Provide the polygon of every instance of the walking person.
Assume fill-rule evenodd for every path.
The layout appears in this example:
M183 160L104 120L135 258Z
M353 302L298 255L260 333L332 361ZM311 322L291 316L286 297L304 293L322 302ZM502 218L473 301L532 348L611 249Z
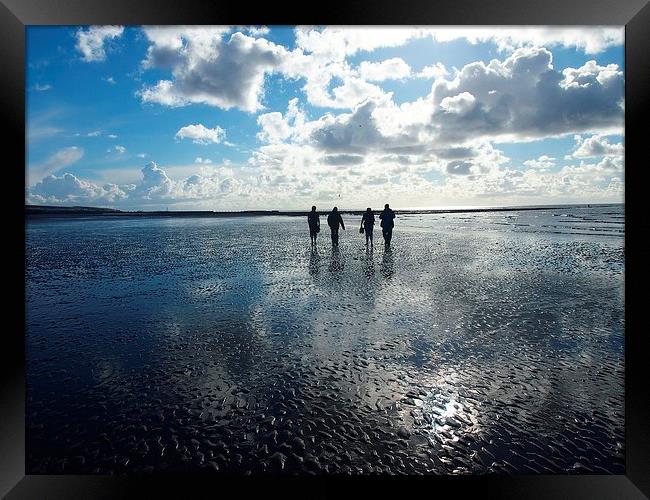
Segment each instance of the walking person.
M375 217L370 207L368 207L366 211L362 217L360 230L361 232L365 231L366 241L366 246L368 246L369 241L372 248L373 244L373 232L375 221Z
M316 211L316 206L312 206L310 212L307 217L309 227L311 243L312 246L315 246L318 232L320 232L320 220L319 215Z
M339 231L339 224L345 231L345 227L341 216L338 210L335 206L332 211L328 216L327 221L331 231L332 246L338 246L339 238L338 229Z
M391 208L390 210L389 204L385 204L384 209L379 216L381 223L382 231L386 247L389 246L392 238L392 231L394 226L395 212Z

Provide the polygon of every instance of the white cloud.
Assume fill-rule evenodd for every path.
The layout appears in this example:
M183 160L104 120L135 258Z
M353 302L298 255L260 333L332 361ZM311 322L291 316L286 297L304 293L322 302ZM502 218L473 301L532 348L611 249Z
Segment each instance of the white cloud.
M411 68L402 58L392 58L378 62L373 62L363 61L359 66L359 74L363 79L371 81L382 81L390 79L400 80L401 79L408 78L411 74Z
M221 40L228 28L216 28L212 29L198 28L192 29L182 27L178 28L145 28L145 33L152 44L149 48L147 58L144 62L145 68L155 67L172 69L173 80L162 80L152 87L146 87L139 92L143 102L152 102L173 106L185 105L191 103L202 103L226 109L236 107L247 112L254 112L262 108L261 100L265 75L272 72L279 66L287 52L285 48L261 38L252 38L240 32L233 33L227 41Z
M258 117L257 122L261 129L257 136L258 140L265 142L274 143L282 142L292 136L295 137L304 131L305 117L304 113L298 106L298 99L294 98L289 101L287 112L284 116L279 112L275 112L263 114Z
M448 71L442 63L437 63L424 67L417 75L418 77L423 78L427 78L436 79L444 77L448 75Z
M401 46L410 41L421 38L430 38L439 42L447 42L462 39L474 44L482 42L494 42L501 51L511 51L524 46L557 46L577 48L588 54L598 53L612 46L622 45L624 41L624 31L622 27L593 26L587 29L583 27L552 27L465 26L459 27L329 27L322 28L304 27L296 27L296 38L297 46L306 51L338 60L362 51L371 52L379 48Z
M111 76L104 78L104 81L111 85L115 85L116 83L115 79Z
M232 30L228 27L145 27L144 31L150 43L143 67L171 70L172 79L163 79L138 91L142 101L170 106L181 106L193 103L203 103L225 109L235 107L251 113L262 109L265 76L274 73L282 74L285 78L305 80L304 91L310 104L315 106L351 109L366 98L382 98L385 94L380 87L368 82L413 77L439 79L449 74L441 62L427 66L415 75L400 57L378 62L362 61L358 68L351 68L346 58L361 52L369 52L382 47L396 47L419 38L429 38L442 42L465 39L471 43L494 42L501 50L512 52L519 49L545 45L575 47L592 54L623 42L622 28L596 27L592 28L486 27L455 28L437 27L352 27L296 27L296 47L292 51L259 37L265 34L265 29L244 28L226 37ZM605 84L606 72L600 72L601 83Z
M218 143L222 142L225 137L225 130L218 126L212 129L208 128L201 124L194 124L183 127L176 133L175 137L180 139L187 138L191 139L193 143L205 145L212 143L218 144Z
M251 26L244 28L244 30L253 36L258 37L263 36L269 33L270 33L270 29L266 26Z
M258 125L261 127L261 131L257 134L257 138L261 141L272 142L280 142L288 138L291 133L291 129L287 119L283 117L282 113L278 112L273 112L260 115L257 120Z
M118 185L109 183L101 185L81 179L67 172L61 176L49 175L33 186L27 189L26 196L27 203L48 204L87 204L118 205L124 207L137 207L159 203L172 203L223 198L229 196L246 196L247 188L234 178L232 170L224 167L203 167L201 172L175 181L153 161L141 168L139 180L131 184Z
M106 137L113 139L117 138L118 136L114 134L110 134Z
M330 112L308 118L297 97L291 100L286 111L275 109L259 114L257 139L264 144L250 152L249 162L229 168L212 166L210 158L198 157L189 165L160 167L152 162L141 171L142 177L114 187L90 183L74 177L54 177L31 194L68 203L64 187L77 202L85 192L88 200L107 200L109 195L121 206L197 203L243 208L311 206L312 201L328 202L335 198L369 205L386 197L406 203L415 199L431 204L462 200L561 198L590 195L594 200L614 196L623 183L622 144L610 144L605 137L623 131L623 71L615 65L600 65L591 60L577 68L555 71L549 49L537 45L563 44L594 52L618 40L605 34L622 30L519 31L508 28L469 30L378 28L341 30L298 28L297 48L289 50L263 39L266 30L244 27L230 36L232 29L191 27L144 28L150 45L142 66L170 72L139 92L142 101L177 107L194 103L253 112L263 111L266 76L277 73L300 84L309 104L345 111ZM363 51L401 45L416 38L429 37L442 41L460 38L461 33L471 41L492 40L506 53L493 61L476 61L450 73L440 62L414 71L401 58L363 62ZM556 168L555 151L523 162L527 169L509 167L510 160L494 144L535 140L571 134L594 134L586 139L579 136L569 160L599 156L598 160ZM431 79L431 94L399 104L375 82L411 77ZM201 144L228 144L222 127L209 128L197 123L179 129L175 137ZM354 66L346 58L357 53ZM571 33L583 33L581 40Z
M578 158L586 158L607 155L617 155L622 156L624 153L624 147L622 143L614 144L610 144L606 138L601 134L596 134L590 137L584 138L581 136L575 136L577 147L571 156Z
M457 115L464 115L471 111L475 107L476 100L472 94L468 92L463 92L452 97L446 97L441 100L440 105L441 109L448 113L453 113Z
M550 52L542 48L525 48L517 50L503 61L475 62L465 66L451 79L439 78L435 80L430 96L396 105L389 94L369 99L353 107L353 112L336 115L327 113L317 120L302 123L300 138L327 153L356 154L384 153L434 155L454 148L461 149L477 142L493 141L506 142L527 141L588 131L622 131L623 113L618 103L623 95L622 75L618 71L604 80L597 77L603 71L596 67L581 70L582 78L590 82L589 86L561 86L565 76L552 68ZM285 123L277 140L286 139L288 132Z
M31 185L39 181L45 177L58 171L80 160L84 155L84 149L75 146L71 146L59 150L42 163L30 164L27 169L28 177L28 184Z
M539 170L547 170L555 166L555 158L543 155L536 159L523 161L523 164L531 168Z
M604 86L611 84L615 85L623 78L623 71L615 64L610 64L606 66L600 66L593 60L589 60L581 68L567 68L562 71L564 78L560 83L560 86L565 89L569 89L588 88L597 84Z
M70 203L74 204L99 203L114 203L122 199L126 198L126 192L114 184L108 184L100 186L78 178L72 174L66 173L61 176L50 175L46 177L34 186L28 189L27 200L30 203L43 204L61 204Z
M119 26L92 26L87 29L79 29L76 34L77 42L76 46L77 50L81 52L83 60L87 62L96 62L105 60L106 56L104 46L106 41L120 37L123 33L125 27Z
M623 72L614 69L615 65L604 67L588 64L574 70L568 67L561 74L552 68L552 54L544 48L528 47L519 49L502 61L494 59L487 64L479 61L467 65L457 72L453 80L439 79L434 82L432 89L433 116L432 123L439 141L460 143L481 138L504 141L511 140L526 140L586 131L609 130L623 130L623 113L618 103L623 97ZM470 93L476 100L471 111L461 115L446 112L445 105L446 99L465 93Z
M44 84L42 85L37 83L33 87L32 86L33 90L40 92L46 91L51 89L53 87L49 84Z

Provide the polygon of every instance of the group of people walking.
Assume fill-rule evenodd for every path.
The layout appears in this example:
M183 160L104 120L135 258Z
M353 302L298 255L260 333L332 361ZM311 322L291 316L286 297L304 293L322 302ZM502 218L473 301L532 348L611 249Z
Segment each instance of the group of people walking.
M380 223L385 244L390 245L395 216L394 210L390 209L389 204L385 204L384 209L379 215ZM334 247L338 246L339 240L339 226L345 231L345 224L336 206L327 217L328 226L330 227L332 244ZM365 233L366 239L366 245L373 246L373 232L376 219L374 213L371 208L367 208L362 217L359 233ZM316 206L312 206L311 210L307 218L310 231L311 244L316 245L317 234L320 232L320 219L319 215L316 211Z

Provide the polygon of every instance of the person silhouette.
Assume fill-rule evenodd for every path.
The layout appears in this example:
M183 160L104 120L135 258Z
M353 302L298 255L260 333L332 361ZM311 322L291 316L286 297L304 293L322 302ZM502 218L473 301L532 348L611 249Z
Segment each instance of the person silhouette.
M319 215L316 211L316 206L311 206L311 212L308 214L307 219L309 227L311 244L312 246L316 245L317 234L320 230L320 220Z
M331 231L332 246L338 246L339 238L338 230L340 225L345 231L344 223L340 214L336 205L328 216L327 221Z
M389 204L385 204L384 209L379 216L381 220L381 224L385 245L390 245L394 223L395 215L394 211L390 209Z
M369 206L362 216L361 225L361 229L365 231L366 241L366 247L370 241L370 246L374 245L373 244L373 232L375 221L374 213L372 211Z

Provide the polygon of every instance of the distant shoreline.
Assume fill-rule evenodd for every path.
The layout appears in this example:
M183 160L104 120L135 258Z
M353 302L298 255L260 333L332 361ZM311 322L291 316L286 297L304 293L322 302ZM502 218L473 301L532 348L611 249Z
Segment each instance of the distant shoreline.
M232 211L125 211L114 209L94 207L66 207L31 205L25 205L25 215L29 217L85 217L89 216L112 217L245 217L272 216L306 216L310 211L253 210ZM497 207L445 209L418 209L406 210L394 209L396 214L431 214L464 213L499 212L544 210L562 210L578 208L588 208L624 206L624 203L608 203L604 204L580 204L512 207ZM351 210L339 209L340 214L355 215L362 215L365 210ZM317 212L322 215L329 214L329 210Z

